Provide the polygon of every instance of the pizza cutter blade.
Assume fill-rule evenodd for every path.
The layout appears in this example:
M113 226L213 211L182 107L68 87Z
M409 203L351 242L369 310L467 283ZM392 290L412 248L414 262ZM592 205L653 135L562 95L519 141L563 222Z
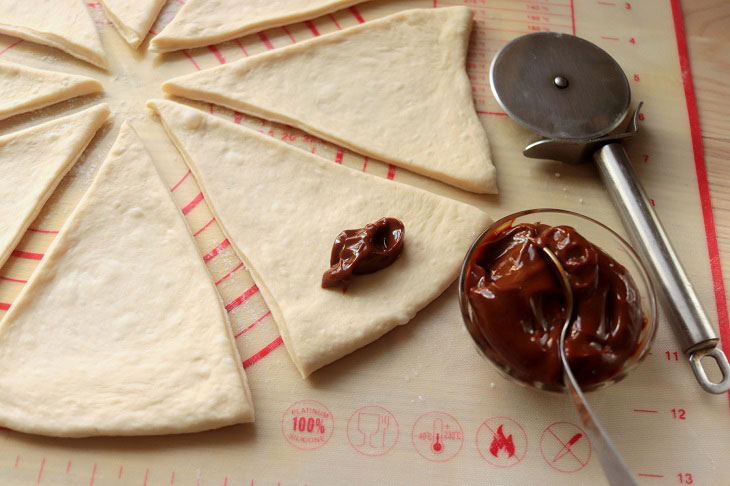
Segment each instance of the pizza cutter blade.
M639 254L647 266L655 284L659 298L698 382L707 392L720 394L730 390L730 365L724 353L717 346L719 340L674 250L662 225L632 167L621 141L638 133L637 110L631 118L625 133L614 133L628 114L631 96L628 81L620 66L608 53L584 39L561 33L534 33L517 38L505 45L494 58L490 70L490 84L497 101L511 118L544 138L527 146L523 152L526 157L578 163L593 159L609 195ZM715 382L709 378L701 362L704 357L714 359L722 374L722 380Z

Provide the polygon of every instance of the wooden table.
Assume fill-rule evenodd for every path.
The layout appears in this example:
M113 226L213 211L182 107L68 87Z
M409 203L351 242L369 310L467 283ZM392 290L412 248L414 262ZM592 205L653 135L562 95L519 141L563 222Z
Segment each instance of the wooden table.
M683 0L682 5L694 84L696 92L701 128L719 247L724 270L725 287L730 289L730 101L728 94L730 87L730 3L725 0Z

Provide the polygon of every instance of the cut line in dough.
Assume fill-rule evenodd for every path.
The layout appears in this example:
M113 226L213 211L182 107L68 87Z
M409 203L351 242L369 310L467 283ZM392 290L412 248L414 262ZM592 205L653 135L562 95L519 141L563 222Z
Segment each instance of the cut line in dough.
M151 100L147 104L160 115L165 129L192 170L216 218L257 284L277 324L291 358L304 378L316 370L374 341L398 325L405 324L446 289L457 277L463 257L473 240L490 222L489 216L477 208L406 185L343 167L254 131L171 101ZM394 264L373 274L358 276L346 293L321 287L322 273L329 267L331 250L335 238L342 230L362 227L385 216L399 218L405 225L404 250Z
M147 35L166 0L100 0L101 5L105 13L120 34L125 40L129 44L134 48L138 48Z
M53 71L37 69L18 64L0 61L0 120L19 114L36 110L72 98L102 91L102 85L93 78Z
M0 331L0 424L15 430L51 436L76 437L102 435L146 435L195 432L254 420L253 407L244 371L223 306L189 230L136 133L126 122L91 186L60 231L39 266L2 321Z
M83 111L0 137L0 169L2 173L0 180L0 268L4 264L26 231L64 176L77 160L97 131L110 116L109 105L100 104Z
M311 19L364 1L366 0L248 0L244 2L237 0L188 0L168 25L150 41L150 52L165 52L205 46L222 42L271 28Z
M163 84L162 89L169 94L217 104L245 113L293 126L351 150L473 192L497 193L495 169L492 163L487 136L475 110L470 80L467 75L465 63L473 13L466 7L408 10L341 31L209 69L173 79Z
M105 53L95 25L86 9L86 2L79 0L36 0L32 1L12 0L0 0L0 33L57 48L75 57L104 69L107 67Z

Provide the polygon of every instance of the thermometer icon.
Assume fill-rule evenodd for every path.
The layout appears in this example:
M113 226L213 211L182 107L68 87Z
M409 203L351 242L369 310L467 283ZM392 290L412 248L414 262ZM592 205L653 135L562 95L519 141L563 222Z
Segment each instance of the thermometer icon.
M442 442L443 438L443 422L440 418L436 418L433 423L433 432L434 440L431 446L431 450L436 454L440 454L443 450L444 447Z

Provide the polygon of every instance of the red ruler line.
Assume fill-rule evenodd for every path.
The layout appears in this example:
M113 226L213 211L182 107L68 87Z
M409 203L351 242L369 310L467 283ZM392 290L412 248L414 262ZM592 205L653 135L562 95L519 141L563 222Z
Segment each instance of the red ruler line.
M9 303L0 302L0 310L5 311L6 311L10 308L11 304Z
M197 70L201 70L200 66L198 64L189 52L188 50L183 50L183 54L190 60Z
M11 254L12 256L25 259L37 260L41 260L43 258L44 254L40 253L29 252L18 250L14 250Z
M236 39L235 42L247 58L249 56L248 52L239 39Z
M236 339L238 338L245 333L255 326L271 314L270 310L263 315L257 319L252 323L235 335L234 338Z
M27 280L16 279L8 277L0 276L0 280L3 280L18 283L23 283L23 284L27 283Z
M264 32L260 32L259 31L258 36L262 43L263 42L267 49L271 50L275 48Z
M229 313L233 310L238 307L249 299L253 295L259 291L258 287L255 284L250 287L242 294L238 297L225 306L225 310Z
M277 338L262 349L244 361L243 362L243 368L246 369L260 360L266 356L271 352L280 346L283 343L282 336L277 337Z
M41 229L29 228L28 231L33 232L47 234L58 234L59 231L55 230L43 230Z
M681 72L685 95L694 156L697 179L703 216L712 277L714 285L715 300L718 316L720 334L722 347L726 355L730 355L730 319L727 306L723 275L708 181L698 111L692 78L683 19L679 0L671 0L671 4Z
M193 234L193 236L197 236L201 233L207 228L215 221L215 217L213 217L213 218L197 231Z
M244 267L243 263L239 263L237 266L222 277L217 281L215 283L216 287L218 285L228 278L234 273L240 269Z
M358 22L359 23L363 23L365 22L363 18L355 6L352 6L348 8Z
M187 178L191 173L191 171L189 168L188 170L184 175L170 190L172 192L174 192Z
M222 54L215 45L209 45L208 48L214 55L216 57L220 64L226 64L226 61Z
M320 34L318 30L312 21L308 20L304 22L314 36L316 37L320 36Z
M203 261L207 263L208 262L218 255L230 245L229 239L225 239L209 252L203 256Z
M296 43L296 40L287 28L286 26L282 26L281 28L286 34L288 36L292 43Z
M181 210L183 215L186 215L192 211L204 198L204 197L201 191L193 200L184 207Z
M328 16L334 24L338 30L342 30L342 28L341 26L333 14L329 13Z
M393 180L395 176L396 168L394 165L390 164L389 163L387 175L387 179L392 180Z
M17 40L4 49L0 51L0 55L4 54L6 52L19 44L23 42L23 39L19 39Z

